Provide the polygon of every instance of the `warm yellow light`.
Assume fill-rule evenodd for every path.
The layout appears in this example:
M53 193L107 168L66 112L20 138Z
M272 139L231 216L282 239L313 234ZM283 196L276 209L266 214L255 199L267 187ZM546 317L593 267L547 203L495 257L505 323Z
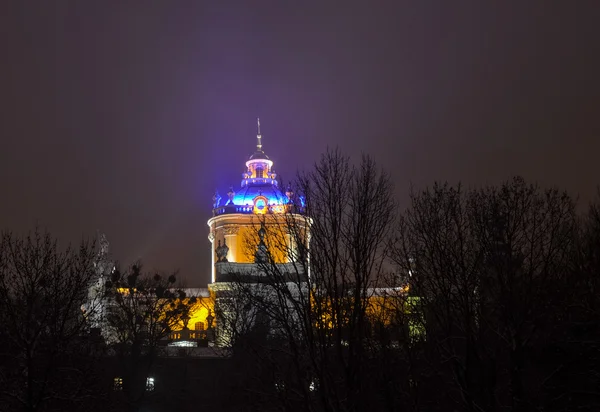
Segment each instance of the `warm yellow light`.
M215 327L215 323L214 300L212 296L208 297L197 297L196 302L190 311L189 316L188 325L187 323L188 329L193 330L195 329L197 323L202 322L203 324L202 330L206 330L209 326L207 320L209 313L213 318L212 323L212 327ZM180 326L183 330L183 322L181 322Z

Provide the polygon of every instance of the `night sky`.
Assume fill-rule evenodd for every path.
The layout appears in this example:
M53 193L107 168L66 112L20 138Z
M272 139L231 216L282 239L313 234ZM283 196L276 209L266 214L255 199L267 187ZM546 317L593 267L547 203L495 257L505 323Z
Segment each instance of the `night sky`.
M355 160L366 151L394 177L399 204L406 206L410 186L423 187L437 180L461 181L470 186L497 183L520 173L528 180L567 189L585 204L593 198L600 176L600 4L596 1L441 1L339 2L273 1L269 2L161 1L4 1L0 3L0 227L23 233L39 224L65 243L105 232L113 254L124 266L141 257L147 269L178 270L189 286L204 286L211 278L207 220L210 216L212 194L217 187L224 198L230 184L238 188L247 156L255 150L256 118L261 117L264 150L275 163L275 168L285 181L314 162L327 146L339 146Z

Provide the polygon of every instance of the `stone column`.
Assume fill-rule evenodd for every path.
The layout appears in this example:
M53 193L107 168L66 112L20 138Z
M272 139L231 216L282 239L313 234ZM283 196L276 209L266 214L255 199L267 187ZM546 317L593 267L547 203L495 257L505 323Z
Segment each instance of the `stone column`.
M211 252L211 283L215 283L215 274L216 276L215 269L215 255L214 244L215 234L213 229L211 228L208 238L210 242Z

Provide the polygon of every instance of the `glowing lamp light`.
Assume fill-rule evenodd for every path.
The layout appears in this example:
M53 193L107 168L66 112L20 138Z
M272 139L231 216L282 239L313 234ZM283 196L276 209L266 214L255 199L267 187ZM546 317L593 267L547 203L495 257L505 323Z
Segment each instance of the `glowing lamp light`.
M154 391L155 385L155 379L152 377L147 377L146 384L146 390L149 391Z

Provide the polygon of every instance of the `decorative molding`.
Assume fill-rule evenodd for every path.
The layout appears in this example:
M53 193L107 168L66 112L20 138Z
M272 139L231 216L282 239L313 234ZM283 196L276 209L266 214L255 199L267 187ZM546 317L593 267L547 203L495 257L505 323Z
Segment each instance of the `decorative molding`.
M223 231L225 236L237 235L241 227L232 225L228 225L223 227Z

